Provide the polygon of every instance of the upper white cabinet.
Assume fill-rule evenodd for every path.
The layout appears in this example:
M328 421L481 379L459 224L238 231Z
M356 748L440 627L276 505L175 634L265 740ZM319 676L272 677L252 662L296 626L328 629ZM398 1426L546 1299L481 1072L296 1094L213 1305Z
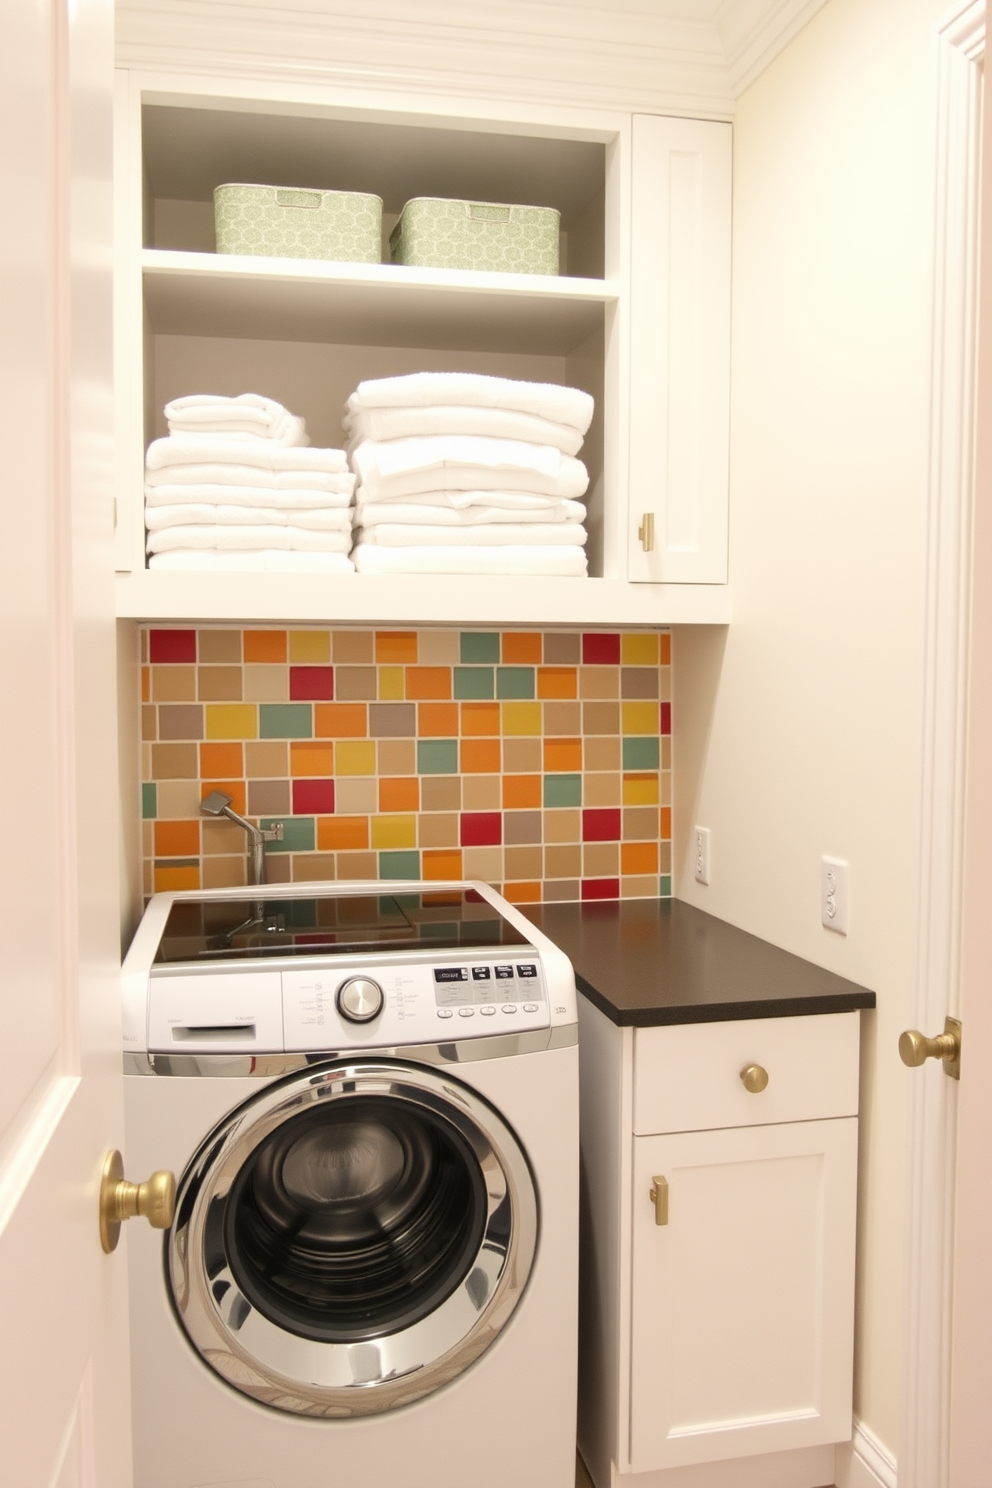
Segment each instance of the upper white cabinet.
M728 336L728 305L712 290L727 252L722 230L729 217L729 125L388 95L336 97L334 91L123 73L119 74L117 120L118 611L146 619L227 619L389 623L652 624L726 621L726 400L713 369L718 342ZM362 379L452 368L583 387L596 399L596 415L581 454L589 469L589 579L446 577L441 584L410 577L160 573L144 568L143 450L166 431L163 404L189 392L264 392L304 416L314 444L341 445L341 408ZM372 265L219 255L214 250L212 189L228 180L367 191L384 198L383 263ZM561 271L558 277L404 268L388 264L388 234L406 199L431 195L554 205L561 213ZM660 547L639 566L636 528L650 496ZM651 477L652 448L666 427L661 483ZM649 259L664 239L660 280ZM704 345L699 331L725 321ZM723 488L709 478L723 460Z

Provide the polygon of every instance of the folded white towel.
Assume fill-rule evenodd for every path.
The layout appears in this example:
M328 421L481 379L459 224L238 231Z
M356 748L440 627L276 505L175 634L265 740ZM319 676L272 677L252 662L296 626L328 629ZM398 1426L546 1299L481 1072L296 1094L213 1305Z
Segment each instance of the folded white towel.
M352 452L352 461L359 474L365 500L389 500L422 492L453 490L516 489L565 498L581 498L588 486L588 474L582 462L551 447L510 440L470 436L444 435L383 442L365 441Z
M150 484L145 487L146 508L184 504L237 506L247 510L262 508L288 512L307 510L347 510L351 504L351 494L347 491L338 492L282 489L271 487L246 487L217 484Z
M437 373L421 372L403 376L362 382L347 402L348 413L355 414L371 408L463 405L514 409L570 426L585 435L595 410L593 397L581 390L554 384L533 383L471 373L451 372Z
M147 564L150 569L172 571L205 571L318 573L337 575L354 573L354 563L344 553L300 552L267 550L244 552L221 552L209 550L177 549L153 555Z
M268 470L241 464L217 464L181 463L146 469L146 488L163 485L181 485L202 486L220 485L254 489L262 492L278 490L346 493L350 496L357 478L352 471L306 470L300 469Z
M146 506L145 518L148 531L156 531L171 527L190 525L296 527L309 530L350 532L352 528L351 509L283 510L231 505L183 503L175 505Z
M250 393L233 397L205 394L185 396L166 404L164 411L171 432L225 435L248 435L290 446L304 446L309 444L303 421L274 400Z
M463 511L477 506L496 507L515 513L523 511L550 512L570 498L562 498L525 491L493 490L428 491L405 496L385 498L390 503L402 507L413 505ZM356 492L356 500L360 505L366 502L364 489L359 487ZM539 520L552 520L546 515Z
M587 572L585 549L572 547L538 546L533 547L509 545L491 548L479 547L423 547L391 548L360 543L351 554L358 573L396 574L400 573L489 575L584 576Z
M385 441L416 436L458 434L504 438L557 447L565 454L576 456L583 442L583 435L571 426L517 410L467 405L455 406L396 408L372 408L345 415L344 424L351 448L365 440Z
M398 523L459 528L498 524L517 524L580 523L586 519L586 507L581 503L569 500L556 502L535 510L514 510L501 507L475 506L459 509L437 504L418 504L411 500L406 502L359 503L355 509L355 525L369 527L390 523Z
M218 463L240 465L270 471L293 471L312 470L341 473L347 470L347 457L344 450L288 447L275 442L244 435L221 436L208 434L181 433L154 440L146 453L146 466L149 471L173 465Z
M339 531L323 532L293 527L188 525L170 527L148 533L147 548L148 553L163 552L178 548L225 550L269 550L348 553L352 544L352 533Z
M532 526L517 524L493 525L459 528L390 523L359 529L355 536L364 544L389 547L452 546L565 546L580 547L585 545L587 538L585 527L575 521L558 524L536 524Z

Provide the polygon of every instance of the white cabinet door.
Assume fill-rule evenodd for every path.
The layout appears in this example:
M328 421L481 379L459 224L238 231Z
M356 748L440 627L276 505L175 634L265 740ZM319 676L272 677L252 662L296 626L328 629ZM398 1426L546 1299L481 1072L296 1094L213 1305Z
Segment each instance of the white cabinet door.
M810 1446L849 1438L851 1426L857 1119L841 1119L633 1138L631 1468L637 1472ZM656 1176L667 1179L669 1198L668 1224L659 1226L649 1193Z
M727 579L732 141L730 124L640 115L633 118L631 280L630 481L628 576L631 581L725 584ZM649 552L637 534L648 515L654 518L654 544Z

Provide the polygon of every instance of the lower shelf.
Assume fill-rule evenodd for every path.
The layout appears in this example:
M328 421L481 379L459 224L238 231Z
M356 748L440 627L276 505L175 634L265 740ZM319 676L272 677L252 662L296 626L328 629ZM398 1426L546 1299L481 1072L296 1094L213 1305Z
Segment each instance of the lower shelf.
M151 621L242 621L427 625L658 626L673 624L728 624L731 617L731 593L727 585L631 584L619 579L445 576L313 575L306 574L168 573L143 570L117 574L117 617Z

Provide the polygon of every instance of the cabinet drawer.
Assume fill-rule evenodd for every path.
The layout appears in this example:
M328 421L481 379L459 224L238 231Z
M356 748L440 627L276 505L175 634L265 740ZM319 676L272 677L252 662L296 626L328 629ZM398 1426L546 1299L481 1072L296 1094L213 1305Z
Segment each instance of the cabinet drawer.
M637 1135L786 1122L855 1115L858 1109L859 1012L642 1028L635 1030L633 1128ZM750 1093L742 1082L741 1071L751 1064L761 1066L768 1074L768 1085L759 1093Z

